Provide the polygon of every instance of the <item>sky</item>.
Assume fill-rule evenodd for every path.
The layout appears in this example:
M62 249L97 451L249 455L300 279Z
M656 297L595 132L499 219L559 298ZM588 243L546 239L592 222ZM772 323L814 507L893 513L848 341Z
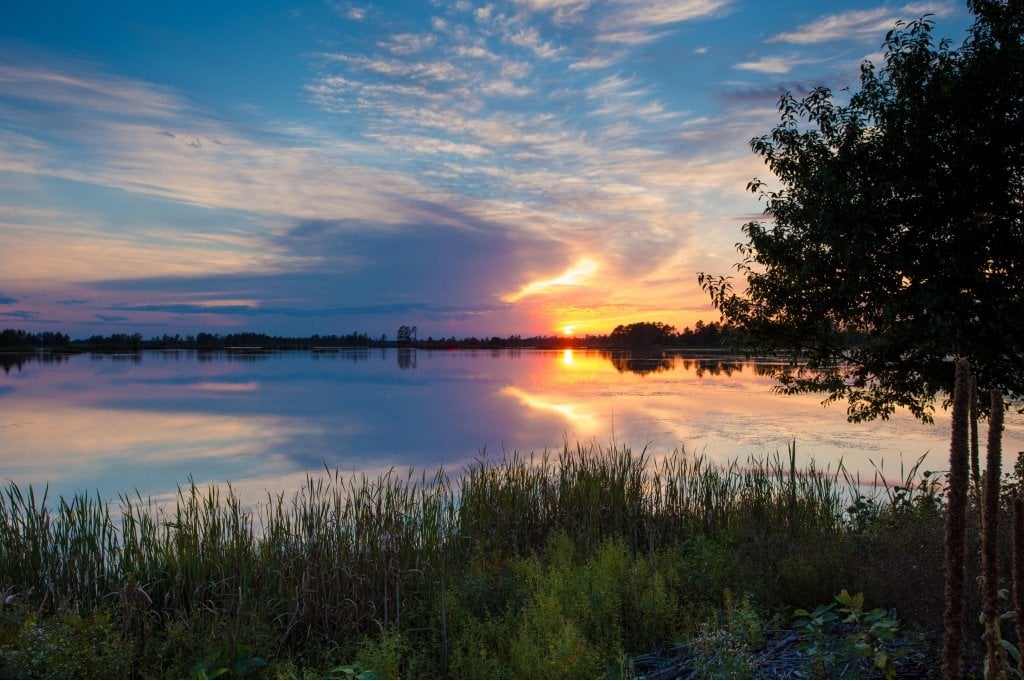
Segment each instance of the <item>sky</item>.
M960 44L971 19L963 3L950 2L687 0L393 0L385 2L152 1L58 2L0 2L0 328L66 332L74 338L113 333L170 334L251 331L293 336L361 332L393 338L399 325L417 325L420 337L609 333L616 325L655 320L682 327L719 318L696 282L696 272L730 273L743 224L761 214L762 205L746 184L771 177L748 144L776 124L778 97L820 86L857 89L861 61L881 62L881 41L895 22L932 14L938 35Z

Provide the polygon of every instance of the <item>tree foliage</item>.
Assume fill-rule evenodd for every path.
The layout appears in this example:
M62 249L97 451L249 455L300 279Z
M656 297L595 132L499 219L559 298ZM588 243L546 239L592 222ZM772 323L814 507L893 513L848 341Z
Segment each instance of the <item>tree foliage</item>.
M1024 394L1024 67L1024 3L1019 0L970 0L974 23L960 48L934 42L929 18L896 26L884 40L884 65L862 64L860 91L840 98L819 87L800 100L788 93L779 100L780 122L769 134L751 141L752 150L763 158L779 183L777 189L756 178L748 187L763 199L765 219L746 223L737 268L747 287L737 294L729 277L699 274L699 280L726 321L740 333L751 350L785 356L791 361L775 373L783 393L825 392L827 402L846 398L851 421L888 417L898 405L929 421L937 393L951 393L954 358L968 357L983 389L997 388L1010 397Z
M609 343L612 347L635 348L650 348L654 346L670 344L675 334L675 327L660 322L640 322L616 326L608 337Z
M21 348L64 347L70 343L70 338L65 334L57 332L45 332L33 333L15 329L7 328L0 331L0 348Z

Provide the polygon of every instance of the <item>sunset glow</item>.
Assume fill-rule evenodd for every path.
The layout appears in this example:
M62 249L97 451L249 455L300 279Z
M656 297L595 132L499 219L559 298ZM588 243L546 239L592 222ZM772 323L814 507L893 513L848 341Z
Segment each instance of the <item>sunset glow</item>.
M619 324L657 320L677 327L718 318L694 273L729 273L743 224L764 207L746 184L766 171L748 144L778 123L778 95L799 86L856 87L862 59L875 54L892 24L930 14L936 23L935 40L961 37L970 17L962 3L871 4L850 0L820 6L788 0L778 3L501 0L472 4L461 0L261 3L180 1L171 18L161 5L146 2L88 5L42 0L0 3L0 328L66 332L80 339L98 333L187 334L246 330L290 336L359 332L392 337L401 325L418 326L420 337L606 334Z
M929 466L942 464L941 442L948 442L949 414L940 410L935 424L923 426L905 412L869 426L850 427L842 404L823 408L820 395L778 396L751 360L677 360L666 370L643 374L603 352L567 349L558 351L420 353L418 369L403 368L395 356L341 355L271 354L256 362L227 360L196 361L194 356L146 353L138 363L74 354L59 363L39 362L12 371L0 392L0 410L6 447L5 475L24 482L54 483L61 491L102 488L108 495L137 487L156 493L170 491L194 473L197 480L256 479L269 485L294 487L295 475L329 466L365 471L396 464L393 452L406 454L399 465L457 465L476 456L484 445L495 451L503 445L521 452L557 450L565 440L605 442L613 435L626 443L650 444L655 457L680 446L722 462L782 450L796 438L800 454L834 466L842 456L846 470L871 475L877 463L891 474L900 471L900 455L913 458L929 452ZM1010 418L1004 436L1008 460L1024 447L1024 424ZM398 385L408 406L401 425L397 429L392 405ZM305 400L281 399L281 395L303 395Z

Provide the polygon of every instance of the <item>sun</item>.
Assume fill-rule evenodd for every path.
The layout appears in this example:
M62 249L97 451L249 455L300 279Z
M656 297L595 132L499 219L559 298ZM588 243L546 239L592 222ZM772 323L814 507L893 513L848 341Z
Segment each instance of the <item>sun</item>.
M566 336L572 336L575 330L575 325L566 325L562 327L562 333Z

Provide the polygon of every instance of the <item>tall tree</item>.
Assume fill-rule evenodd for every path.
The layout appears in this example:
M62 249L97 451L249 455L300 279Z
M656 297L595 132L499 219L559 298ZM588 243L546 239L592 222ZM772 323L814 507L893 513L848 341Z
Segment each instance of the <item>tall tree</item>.
M396 336L396 342L400 345L410 345L417 340L418 326L413 326L403 325L399 327Z
M618 347L638 349L650 348L657 345L667 345L671 342L675 334L675 327L660 322L641 322L625 325L618 325L609 336L609 342L612 347Z
M737 269L747 285L741 293L733 289L731 278L700 273L698 279L722 314L754 351L784 355L792 361L775 371L782 393L824 392L826 402L846 399L851 421L888 417L898 405L929 421L938 392L952 393L953 358L968 357L982 389L998 389L1010 397L1024 394L1024 18L1024 0L968 0L975 20L963 45L953 50L947 41L935 44L929 18L898 26L885 37L883 67L863 63L860 91L840 98L819 87L800 100L787 93L780 101L780 123L769 134L751 141L753 152L764 158L779 185L754 180L748 187L765 201L764 219L745 224Z

